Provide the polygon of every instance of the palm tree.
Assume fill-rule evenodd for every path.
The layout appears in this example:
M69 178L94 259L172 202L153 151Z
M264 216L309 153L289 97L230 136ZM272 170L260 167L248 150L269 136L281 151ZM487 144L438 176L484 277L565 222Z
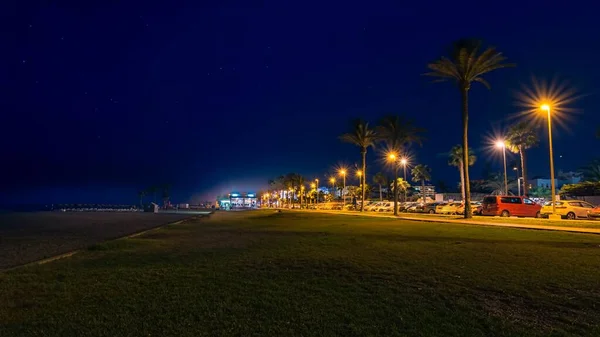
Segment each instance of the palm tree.
M408 146L414 143L422 144L423 137L422 134L425 130L415 126L412 121L400 116L387 116L382 119L377 129L377 135L379 140L385 142L388 148L389 149L394 152L404 152ZM395 189L394 194L394 215L397 215L398 199L397 191ZM397 163L394 163L395 176L397 176ZM394 160L398 160L401 158L397 158Z
M398 187L398 191L404 191L408 190L411 186L410 185L407 181L402 178L397 178L397 183L396 183ZM393 191L394 187L394 185L393 181L390 185L390 187Z
M464 168L463 164L464 156L463 149L461 145L456 145L449 151L449 159L448 163L449 165L458 167L460 175L461 189L462 196L462 200L465 200L465 181ZM469 161L468 165L471 166L475 163L476 157L473 153L473 149L469 149Z
M387 178L382 172L378 172L373 178L374 185L375 184L379 185L380 202L381 201L383 200L382 190L382 186L387 184L388 179Z
M481 76L494 70L514 66L513 64L502 63L507 59L494 48L490 47L481 53L479 53L481 42L473 40L463 39L454 43L449 57L442 56L438 61L428 64L428 68L432 71L424 75L438 77L438 81L454 80L458 86L461 93L462 105L462 117L463 137L462 145L464 150L463 167L465 183L464 185L465 197L465 210L464 215L466 219L472 217L470 206L469 161L468 130L468 93L473 82L479 82L489 89L491 85Z
M526 154L525 150L526 150L537 145L539 141L538 137L529 123L525 122L519 122L519 123L512 125L509 129L507 133L506 145L507 149L514 153L518 153L521 161L521 169L523 180L523 195L528 196Z
M138 193L138 197L140 198L140 207L143 208L143 199L147 194L148 193L144 190L140 190Z
M166 184L162 186L162 194L163 204L166 209L166 207L170 198L170 192L171 186L170 184Z
M431 170L427 165L419 164L413 168L411 172L413 181L418 182L420 181L422 185L421 194L424 202L426 201L425 196L425 182L431 180Z
M156 194L158 190L158 187L156 186L150 186L146 191L147 194L152 194L153 196L153 202L156 203Z
M584 181L589 181L596 182L600 181L600 161L596 160L595 160L591 162L591 163L580 169L580 172L583 176Z
M393 151L398 151L405 150L405 148L413 143L421 145L424 139L422 135L426 130L415 126L412 121L401 116L385 116L380 122L376 130L377 132L378 140L385 142L389 149Z
M352 122L352 128L350 132L340 136L341 140L355 145L359 147L361 152L362 162L361 187L362 200L361 207L361 212L364 212L364 206L366 182L366 159L367 149L374 146L377 139L376 132L369 127L369 123L359 119L357 119Z

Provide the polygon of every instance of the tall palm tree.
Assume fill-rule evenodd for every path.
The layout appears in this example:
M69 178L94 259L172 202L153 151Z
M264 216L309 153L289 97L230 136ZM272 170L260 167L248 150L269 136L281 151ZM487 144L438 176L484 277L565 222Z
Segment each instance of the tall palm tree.
M367 149L374 146L377 139L377 136L375 131L369 127L369 123L359 119L357 119L352 122L352 127L350 132L340 136L341 140L355 145L359 147L361 152L362 162L361 187L362 202L361 203L361 212L364 212L365 191L366 185L366 159Z
M382 188L382 186L387 185L388 180L384 173L380 172L378 172L373 178L373 182L379 186L380 201L384 200L383 199Z
M412 178L412 180L416 182L421 182L421 194L424 202L426 201L425 196L425 182L431 180L431 169L426 165L420 164L416 166L411 170Z
M465 200L465 179L463 162L464 158L463 147L460 145L456 145L449 151L449 159L448 163L449 165L458 167L460 175L461 186L462 200ZM469 149L469 157L468 155L469 161L468 166L472 166L476 161L476 157L473 153L473 149Z
M401 151L406 149L404 148L414 143L421 145L424 138L422 134L425 132L425 129L415 126L412 120L404 118L403 116L390 116L383 117L376 129L378 140L385 142L389 149L393 151Z
M413 143L422 144L424 129L416 127L413 123L413 121L400 116L391 116L391 115L383 118L377 128L377 135L379 140L385 142L388 148L392 151L398 153L405 152L406 148ZM394 189L394 215L397 215L398 201L398 189ZM397 163L394 163L395 176L397 174ZM400 158L395 159L399 160Z
M491 46L479 54L481 42L473 40L463 39L454 43L449 57L443 56L438 60L427 65L431 72L424 74L428 76L438 77L438 81L454 80L458 86L461 93L462 105L462 120L463 138L462 145L465 150L464 152L463 167L465 183L464 187L465 195L465 218L471 218L470 201L469 167L468 166L469 159L468 132L468 93L473 82L479 82L489 89L491 85L481 76L494 70L514 66L503 62L507 59L503 55Z
M170 184L166 184L162 186L161 185L162 193L163 205L166 209L167 204L169 203L171 186Z
M513 125L508 129L506 142L506 146L511 152L519 154L521 162L521 169L523 180L523 195L527 196L528 194L526 154L525 150L535 146L538 144L539 140L537 135L529 123L525 122L520 122Z
M140 190L138 193L138 197L140 198L140 207L143 208L143 199L147 194L148 193L144 190Z

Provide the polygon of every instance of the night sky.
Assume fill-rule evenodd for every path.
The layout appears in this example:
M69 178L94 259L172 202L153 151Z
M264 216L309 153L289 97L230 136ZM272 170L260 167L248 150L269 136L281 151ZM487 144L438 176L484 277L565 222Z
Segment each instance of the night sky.
M595 131L600 122L597 112L600 46L596 26L597 12L576 4L555 6L547 2L478 2L471 8L458 8L456 3L404 2L300 2L204 1L2 1L2 51L0 55L0 131L2 167L0 202L137 202L136 190L155 184L171 183L174 202L214 198L218 192L258 190L271 177L295 171L309 178L324 177L337 163L355 164L361 160L358 149L337 139L348 128L350 118L361 117L375 123L386 114L399 114L414 118L416 124L429 129L423 147L413 147L414 162L430 165L434 182L441 180L453 185L459 180L457 168L449 167L444 153L461 140L460 95L453 83L431 84L431 79L423 76L427 63L437 59L453 40L463 37L478 37L501 50L516 67L487 75L492 91L476 84L470 94L470 141L479 158L471 173L473 179L480 178L486 156L499 172L502 160L487 144L493 132L501 132L520 108L515 105L515 93L532 78L564 80L586 96L571 105L580 112L568 118L568 127L555 128L556 170L576 170L598 154ZM530 151L530 176L548 175L546 133L540 127L541 146ZM380 171L377 151L369 150L370 174Z

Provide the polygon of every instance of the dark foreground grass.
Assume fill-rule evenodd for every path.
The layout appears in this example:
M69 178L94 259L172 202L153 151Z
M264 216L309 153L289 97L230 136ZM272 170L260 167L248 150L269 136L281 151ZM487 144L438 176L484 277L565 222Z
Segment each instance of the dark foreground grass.
M320 214L259 212L218 214L212 219L170 226L137 238L114 241L94 246L85 253L44 265L31 266L0 274L0 336L367 336L527 336L600 335L600 236L541 231L417 222Z

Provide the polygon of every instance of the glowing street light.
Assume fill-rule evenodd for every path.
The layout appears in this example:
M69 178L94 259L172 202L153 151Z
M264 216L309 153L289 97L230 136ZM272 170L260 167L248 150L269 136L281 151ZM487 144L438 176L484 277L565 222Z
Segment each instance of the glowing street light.
M339 172L339 173L343 178L343 188L342 192L343 202L343 206L345 206L346 192L346 171L345 169L341 169Z
M395 176L393 185L394 187L394 215L397 216L398 214L398 163L397 156L393 153L388 154L388 158L393 164Z
M554 162L553 157L553 147L552 136L551 113L551 108L549 104L544 104L539 108L543 111L547 112L548 135L549 139L549 147L550 165L551 193L552 211L552 215L555 215L555 204L556 200L555 187Z
M498 140L496 143L496 147L503 150L503 157L504 175L504 194L508 196L508 191L507 174L506 155L506 145L504 140Z
M400 162L403 166L404 174L404 180L406 183L407 175L407 167L408 161L406 158L402 158L400 161ZM406 202L407 196L407 190L405 187L404 192L404 202Z
M315 179L316 185L316 202L318 205L319 201L319 193L318 189L319 183L319 179Z

